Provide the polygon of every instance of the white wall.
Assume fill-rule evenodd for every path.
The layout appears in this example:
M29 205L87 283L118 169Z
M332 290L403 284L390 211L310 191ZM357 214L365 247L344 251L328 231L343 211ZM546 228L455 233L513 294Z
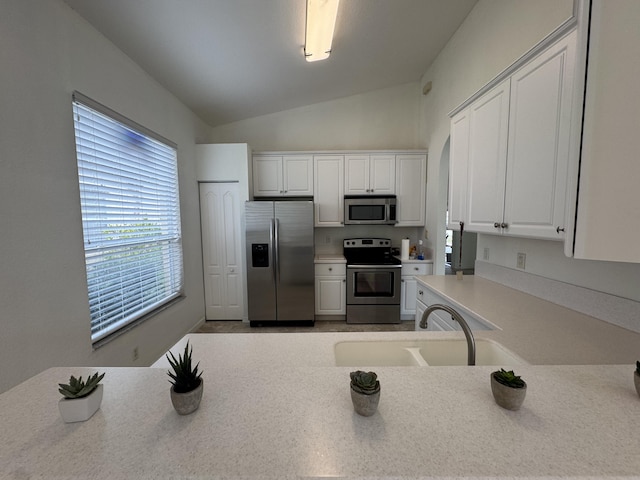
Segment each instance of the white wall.
M0 277L0 392L49 367L56 366L89 365L117 366L150 364L204 317L202 270L194 148L196 137L203 139L206 128L192 113L60 0L3 0L0 6L0 180L0 258L2 262ZM76 89L178 144L178 149L186 298L138 327L94 351L91 344L71 100L71 94ZM138 347L140 357L136 363L132 359L133 347Z
M425 140L421 133L420 123L421 117L418 99L421 95L419 82L415 82L331 101L311 105L282 112L253 118L217 127L212 130L208 140L211 143L248 143L254 151L328 150L347 149L425 149Z

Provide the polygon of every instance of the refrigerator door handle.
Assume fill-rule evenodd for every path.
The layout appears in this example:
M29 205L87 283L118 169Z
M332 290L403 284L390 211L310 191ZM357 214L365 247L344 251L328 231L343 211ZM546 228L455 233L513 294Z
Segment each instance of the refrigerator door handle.
M269 237L269 248L271 255L271 265L274 285L276 281L276 274L275 265L277 258L275 248L275 221L273 218L270 220Z
M279 283L280 279L279 241L279 222L276 217L273 221L273 241L274 263L274 279L276 283Z

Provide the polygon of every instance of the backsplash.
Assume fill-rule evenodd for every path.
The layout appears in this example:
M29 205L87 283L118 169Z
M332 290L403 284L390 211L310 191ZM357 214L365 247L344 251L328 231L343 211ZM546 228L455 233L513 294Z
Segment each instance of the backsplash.
M638 315L640 308L640 302L555 280L517 270L482 261L476 259L475 268L475 274L484 278L535 296L635 332L640 332L640 319Z
M346 238L362 238L366 237L379 238L387 238L391 239L393 247L401 248L401 239L409 238L412 244L416 244L419 236L423 231L423 227L398 227L379 225L350 225L350 226L331 228L315 228L314 233L314 244L315 254L342 254L343 248L343 240Z

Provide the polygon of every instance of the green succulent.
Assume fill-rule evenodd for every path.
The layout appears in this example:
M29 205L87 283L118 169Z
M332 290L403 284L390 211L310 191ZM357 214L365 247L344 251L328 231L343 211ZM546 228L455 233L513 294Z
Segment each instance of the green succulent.
M88 377L86 383L83 381L81 376L77 379L73 376L70 377L69 384L59 384L59 391L66 399L75 399L85 397L94 391L104 376L104 373L100 375L97 371L93 376Z
M362 394L369 395L376 393L381 388L375 372L370 372L358 371L350 372L351 384L351 388L357 392Z
M188 341L183 355L178 354L178 359L170 352L166 357L174 371L168 371L168 374L171 378L170 382L173 386L175 393L186 393L192 391L200 385L202 372L198 373L198 369L199 363L192 369L192 347L190 350Z
M521 378L520 376L515 375L513 371L506 371L502 368L500 371L496 371L492 374L494 379L500 383L506 386L513 388L523 388L527 385Z

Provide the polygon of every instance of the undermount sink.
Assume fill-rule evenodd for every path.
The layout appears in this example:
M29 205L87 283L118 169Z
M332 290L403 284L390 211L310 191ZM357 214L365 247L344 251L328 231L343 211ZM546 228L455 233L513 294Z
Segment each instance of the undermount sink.
M334 347L336 366L363 367L388 366L446 366L467 365L467 344L466 339L424 339L426 340L353 341L336 343ZM476 339L476 365L498 365L502 366L517 365L527 365L526 361L497 342L487 339Z

